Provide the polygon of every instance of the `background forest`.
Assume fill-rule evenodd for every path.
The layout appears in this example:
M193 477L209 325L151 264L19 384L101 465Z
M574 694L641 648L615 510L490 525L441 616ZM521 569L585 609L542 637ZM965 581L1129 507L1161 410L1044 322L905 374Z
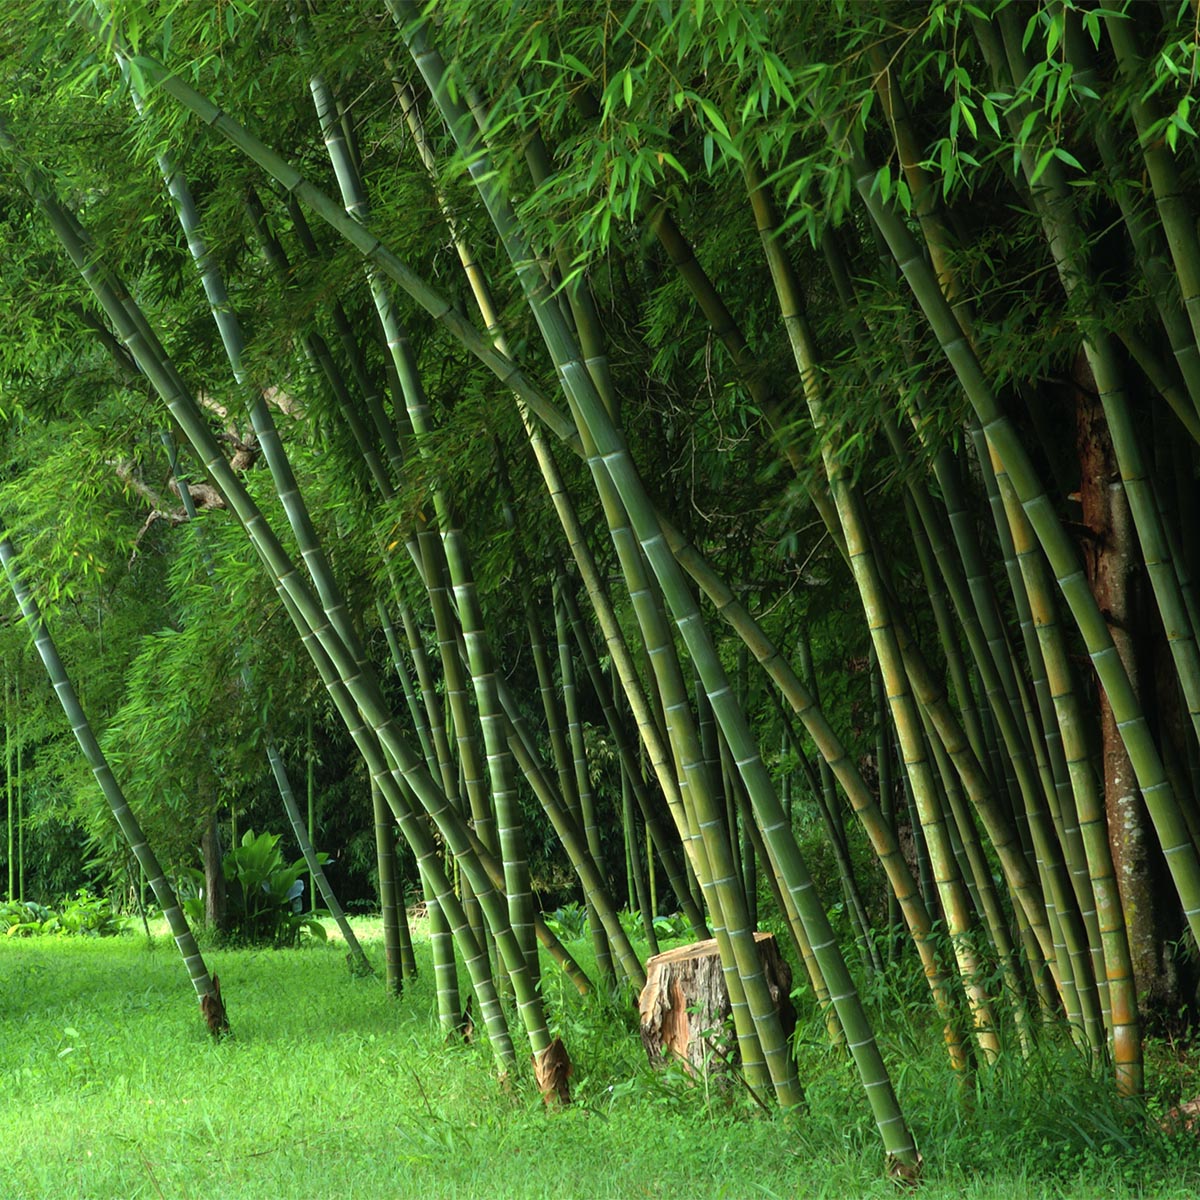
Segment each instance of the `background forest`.
M322 905L389 911L389 987L411 968L404 905L427 905L441 1027L461 1032L466 995L501 1071L528 1057L547 1096L565 1085L569 1038L551 1037L540 973L564 969L577 986L635 994L646 978L620 910L641 911L651 952L657 912L717 938L745 1083L786 1108L802 1101L792 1045L752 933L770 928L862 1085L894 1176L914 1178L919 1161L903 1098L860 995L872 979L902 978L942 1032L946 1059L964 1081L1049 1040L1069 1044L1122 1095L1144 1092L1146 1040L1190 1037L1200 987L1200 613L1196 601L1200 441L1200 255L1193 100L1200 9L1186 0L1124 4L516 0L512 3L100 0L23 6L0 30L0 456L0 553L14 592L0 630L4 685L8 896L48 902L86 884L134 904L151 890L174 930L211 1024L221 1004L176 900L219 927L247 918L254 853L296 858L294 836L327 854ZM594 954L586 971L562 946L569 904L580 903Z

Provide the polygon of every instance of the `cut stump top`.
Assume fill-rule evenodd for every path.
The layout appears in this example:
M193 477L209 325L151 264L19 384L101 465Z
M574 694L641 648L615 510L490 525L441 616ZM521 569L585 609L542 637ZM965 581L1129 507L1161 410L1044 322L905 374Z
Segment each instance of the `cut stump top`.
M715 937L702 941L686 944L661 953L648 959L646 964L648 973L655 965L720 954ZM774 938L774 934L764 931L754 931L754 937L757 944Z

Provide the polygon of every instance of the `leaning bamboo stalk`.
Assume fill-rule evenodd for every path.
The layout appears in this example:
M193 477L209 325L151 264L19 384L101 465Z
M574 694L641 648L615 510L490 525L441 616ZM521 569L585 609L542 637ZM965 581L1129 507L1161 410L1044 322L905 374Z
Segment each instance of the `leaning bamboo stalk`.
M1060 719L1065 744L1069 728L1075 747L1068 770L1074 789L1077 811L1084 825L1085 856L1096 882L1097 924L1111 930L1115 921L1121 933L1111 944L1118 961L1113 965L1115 988L1109 1020L1123 1026L1120 1046L1114 1045L1119 1087L1137 1090L1141 1081L1141 1051L1136 1029L1137 1019L1136 999L1127 967L1128 945L1118 898L1107 881L1111 873L1111 857L1103 830L1103 805L1097 806L1094 780L1081 743L1078 713L1071 707L1075 696L1063 655L1057 672L1050 666L1051 650L1046 648L1046 671ZM1175 284L1150 246L1150 226L1134 203L1115 152L1106 122L1100 121L1095 139L1113 182L1116 195L1133 242L1193 401L1200 401L1195 341L1173 307ZM890 73L886 66L878 70L877 83L901 150L902 164L925 225L925 211L933 212L937 205L936 190L922 167L903 112L898 116L890 104ZM958 294L957 277L946 261L940 218L926 232L926 239L947 296L954 302L961 326L969 335L971 328L969 306ZM1094 76L1091 52L1070 13L1066 15L1068 53L1075 59L1077 85ZM990 478L994 452L974 430L979 462L995 507L998 500ZM1043 596L1040 607L1039 640L1052 628L1054 605ZM1194 417L1185 401L1174 401L1165 381L1156 381L1185 425ZM1016 513L1025 522L1010 489L1005 497L1015 536L1017 529ZM1036 566L1031 547L1021 558L1022 570ZM997 529L1004 543L1010 538L1009 529L997 514ZM1110 942L1102 931L1093 944L1093 955ZM1033 603L1032 595L1027 602L1021 587L1013 586L1018 602ZM1134 357L1155 376L1152 368L1134 347ZM882 51L876 51L876 66L883 60ZM1100 900L1100 891L1106 892L1106 901ZM1109 907L1116 899L1117 912ZM906 140L910 153L904 154Z
M552 431L578 453L580 449L578 433L564 415L540 393L511 361L491 346L436 289L425 282L334 201L306 181L285 160L178 77L149 57L142 64L149 78L156 80L167 94L194 113L258 163L281 184L293 198L298 198L363 253L367 260L392 278L498 376L503 384L513 390ZM650 756L668 797L678 794L678 788L652 729L639 725L651 751ZM629 684L630 701L637 709L637 686ZM622 656L614 653L614 662L623 663ZM629 680L637 677L629 667Z
M1000 1054L995 1020L982 980L983 972L970 941L971 919L963 882L950 847L947 828L927 754L916 700L913 696L866 527L865 514L860 498L848 484L823 438L822 457L846 543L849 560L885 684L893 720L929 850L943 910L981 1049L990 1062ZM757 174L748 169L747 182L760 236L771 272L781 315L814 426L820 434L825 425L814 341L801 305L795 274L776 234L777 222Z
M505 868L505 888L511 928L525 954L527 973L536 984L539 972L533 925L533 903L522 819L515 791L511 757L501 727L501 712L495 690L495 668L461 534L455 527L452 509L440 487L434 493L445 555L466 647L469 667L484 743L497 836ZM386 287L375 270L368 270L368 282L396 372L419 453L429 428L427 403L407 334L399 321ZM366 197L336 115L332 99L320 75L310 77L310 86L329 156L348 212L365 222L369 212Z
M1096 906L1108 1000L1113 1059L1118 1088L1125 1094L1141 1093L1144 1070L1136 990L1123 908L1115 876L1103 796L1094 772L1087 734L1088 728L1043 561L1006 474L996 470L1001 493L1010 512L1011 525L1045 663L1078 812L1079 825Z
M755 1030L762 1043L763 1054L781 1102L788 1103L798 1098L791 1061L746 923L744 900L735 884L727 839L721 836L719 816L713 811L694 747L694 734L680 725L683 741L675 743L684 752L683 765L704 837L702 852L712 851L714 870L713 880L727 923L727 930ZM598 434L607 442L615 433L555 305L546 299L544 282L504 203L484 176L488 170L481 157L469 157L469 166L505 246L547 346L562 375L568 400L577 405L576 421L585 445ZM405 24L417 14L409 7L393 3L391 8L411 53L460 148L471 155L475 148L472 122L447 95L443 65L421 28ZM601 465L592 460L593 476L602 497L611 489L635 527L640 519L630 508L645 508L645 498L626 471L628 460L622 456L618 472L606 461ZM664 580L655 546L647 541L643 527L634 533L666 591L678 616L680 575ZM644 593L634 595L640 618L651 616L653 597ZM685 692L681 702L669 701L667 713L674 724L686 711ZM655 653L654 666L657 673L673 655ZM658 674L660 686L673 686L669 676ZM700 644L690 640L693 658ZM665 650L670 644L655 638ZM602 447L597 447L602 460L606 457ZM747 761L739 755L739 768Z
M1196 734L1200 738L1200 651L1182 595L1149 477L1148 468L1126 397L1120 366L1110 337L1089 323L1081 341L1098 389L1148 575ZM1084 295L1090 276L1081 242L1083 230L1074 217L1074 205L1061 163L1052 158L1036 176L1038 162L1030 149L1021 148L1021 166L1027 180L1037 179L1039 186L1028 185L1067 298ZM1178 235L1186 222L1175 220L1175 200L1168 200L1169 225L1164 216L1169 241L1175 235L1176 268L1184 267L1180 280L1185 302L1195 328L1200 322L1200 266ZM1002 13L999 23L1010 73L1023 78L1029 69L1011 20ZM999 49L987 35L980 40L992 63L993 73L1000 77ZM1009 122L1016 123L1027 115L1023 104L1008 111ZM1151 150L1147 160L1159 163L1167 156ZM1193 228L1189 244L1196 242Z
M1014 771L1025 806L1037 805L1040 786L1030 759L1028 734L1018 725L1013 712L1019 701L1019 687L989 579L957 477L957 469L944 450L935 457L935 470L948 506L950 524L966 577L960 576L953 556L939 539L937 557L985 686L984 690L1005 743L1006 761ZM931 674L914 653L906 654L906 666L921 699L935 717L940 738L950 752L1003 865L1007 882L1046 955L1053 942L1045 919L1041 890L1029 869L1016 825L993 800L995 793L970 743L965 741ZM854 312L853 288L839 248L829 234L823 241L827 262L857 340L863 345L867 336ZM929 535L939 528L926 496L915 486L910 489ZM905 635L904 646L911 647L911 640Z
M854 763L812 697L781 653L723 580L677 530L663 522L663 532L675 558L706 595L722 619L736 631L765 672L775 682L838 779L871 842L874 853L884 869L917 948L936 1007L945 1024L945 1039L952 1064L964 1067L966 1060L945 972L940 965L931 939L932 923L921 894L904 859L891 824L883 818L878 805Z
M1111 703L1155 829L1165 853L1190 928L1200 936L1200 859L1181 815L1151 731L1079 563L1077 555L1010 420L1002 413L981 366L906 225L872 190L876 172L862 154L854 150L850 165L858 194L875 221L988 437L1006 468L1020 502L1033 527Z
M322 340L313 332L305 336L306 350L322 371L352 432L360 453L381 495L387 500L393 495L392 481L364 426L358 416L341 376ZM430 931L431 950L438 986L439 1008L442 1024L454 1028L460 1020L457 999L456 969L451 929L435 897L428 889L428 873L422 870L420 875L425 892ZM265 210L252 191L248 199L249 214L268 260L286 279L289 269L283 249L267 227ZM334 311L343 343L356 370L358 383L372 411L380 407L376 397L373 406L370 382L362 366L357 344L340 304L334 304ZM464 901L472 929L477 939L482 940L486 934L468 885L464 890ZM402 968L410 963L415 971L406 921L401 928L400 956ZM383 437L393 469L402 471L398 448L385 425ZM428 763L430 754L421 722L414 721ZM397 647L393 646L394 657L404 683L409 683L400 664ZM385 619L384 626L391 645L395 637L390 625ZM300 219L295 223L303 236L307 229ZM315 246L308 237L306 244L314 254ZM332 907L336 917L339 910L334 900ZM412 701L406 688L406 700ZM443 787L447 778L443 769ZM456 774L452 783L458 787Z
M438 882L438 896L456 928L498 1057L510 1063L512 1050L484 957L482 961L456 898L435 860L433 841L397 790L397 771L440 826L455 851L493 902L492 887L480 871L465 830L454 822L436 788L397 733L373 679L350 654L323 607L313 597L217 445L206 422L136 305L114 285L102 263L87 250L80 227L32 177L41 204L60 240L138 364L170 410L246 530L315 662L328 666L328 682L343 701L340 710L360 748L377 765L373 770L419 859L427 860L430 877ZM523 962L512 956L511 934L493 903L488 914L505 947L510 972L522 972ZM391 761L384 760L374 739L381 739ZM538 1041L538 1026L534 1022L530 1037Z
M565 609L555 594L553 603L563 705L571 756L574 787L579 806L579 813L589 852L603 876L604 868L596 810L596 800L591 783L575 679L575 672ZM603 974L607 962L607 973L612 975L611 952L592 899L587 897L588 919L598 964ZM572 780L562 771L562 787L570 787ZM561 578L554 583L555 593L559 592L562 582Z
M509 213L497 204L494 190L483 179L480 192L491 211L559 371L568 400L573 404L577 421L596 441L597 457L592 459L594 475L607 475L622 496L643 547L663 588L680 630L687 642L751 795L765 835L771 836L782 820L783 814L737 707L729 703L730 690L704 633L699 613L682 580L680 569L666 546L659 524L626 451L553 309L539 300L540 285L522 265L530 259ZM789 886L795 890L805 921L829 940L814 944L828 978L836 979L835 1001L844 1025L853 1030L852 1042L884 1140L900 1171L914 1174L918 1165L916 1152L874 1043L862 1015L840 955L836 952L823 910L812 904L811 883L797 855L790 855L781 865ZM440 65L425 42L423 30L404 24L416 15L411 6L391 5L419 66L426 68L434 81L433 92L440 104L445 103Z
M170 156L164 152L158 156L159 169L172 200L194 264L200 277L220 337L232 370L240 383L243 351L241 331L228 299L223 280L212 259L201 228L199 216L187 181ZM372 969L331 887L303 826L282 758L272 738L267 741L267 755L283 804L314 883L320 888L323 899L349 948L352 963L361 971L371 973ZM179 495L189 519L195 521L196 511L187 482L180 479ZM178 474L172 440L164 435L173 474ZM208 573L214 587L218 587L210 557L205 549ZM249 684L248 671L243 667L243 684ZM134 92L135 103L141 104Z
M0 560L23 618L30 631L54 691L119 828L150 885L181 956L211 1032L217 1037L229 1029L216 976L210 974L177 898L104 756L35 600L21 576L14 545L8 536L0 539ZM7 141L7 132L0 132L0 139Z
M499 346L505 348L495 317L489 290L472 254L459 233L455 222L440 195L439 201L478 304ZM603 936L596 922L600 919L620 945L627 975L632 970L634 979L641 975L640 966L629 956L632 952L597 875L592 877L597 881L586 889L589 918L597 937ZM540 774L532 775L536 756L523 745L525 753L526 772L557 830L567 829L566 815L556 807ZM399 89L409 124L423 161L432 176L434 170L434 162L423 134L411 95L406 89ZM585 829L590 828L586 855L581 858L577 850L569 848L575 868L583 873L599 862L598 845L593 822L585 823ZM547 715L558 762L566 763L565 745L560 747L553 737L557 726L557 708L547 707ZM545 453L538 453L539 461L552 492L563 494L565 490L549 470ZM573 781L564 777L561 796L568 800L576 791ZM578 795L590 794L585 773L578 787ZM607 945L597 945L598 960L603 966L607 953ZM509 705L509 718L519 726L515 708ZM596 909L597 902L606 909L602 918ZM423 416L414 417L414 424L424 424ZM581 533L574 544L582 547ZM528 417L521 412L528 430ZM545 676L545 668L540 668L541 678Z
M927 718L926 729L942 779L943 789L968 860L985 925L995 950L1006 992L1013 1009L1014 1020L1023 1052L1029 1053L1031 1036L1028 1014L1007 919L1001 909L992 880L991 869L985 858L973 821L963 802L959 782L940 739L933 733ZM932 601L947 661L952 663L960 659L950 620L936 575L932 552L911 498L905 496L910 528L928 593ZM958 669L963 678L960 687L969 689L961 661Z
M393 820L378 785L373 783L371 787L372 808L374 824L379 899L382 917L385 960L385 989L390 996L400 996L403 985L398 908L402 907L402 901L398 903L396 861L392 830ZM438 1001L439 1017L445 1026L445 1018L439 978ZM448 1012L456 1018L458 1005L456 993Z
M844 825L842 821L833 773L824 758L818 756L816 778L810 781L812 796L818 808L837 867L839 879L854 933L866 966L880 973L883 967L876 942L870 936L870 921L858 882L854 873ZM798 651L801 667L815 703L820 704L818 679L813 665L810 641L804 630L798 638Z
M422 751L429 772L436 778L440 773L440 765L427 715L418 699L417 693L404 662L395 628L381 597L376 597L376 612L391 656L393 668L401 684L412 727Z
M680 830L686 828L686 818L681 805L680 786L657 723L653 720L633 663L569 493L556 462L538 426L530 421L524 393L518 388L518 409L529 441L596 616L656 774ZM505 355L509 351L487 280L444 197L437 191L436 196L479 311L492 342ZM399 87L398 93L416 148L431 179L436 176L436 165L411 88ZM607 368L597 368L594 355L589 358L589 370L597 370L600 381L608 381ZM615 411L616 399L609 397L606 401ZM578 289L569 290L573 298ZM630 560L629 569L637 569Z
M279 593L325 686L367 768L373 786L378 788L414 853L426 895L432 895L450 925L463 956L495 1058L502 1072L511 1068L516 1058L503 1009L495 988L486 950L476 938L464 910L441 864L433 838L422 819L415 812L384 755L375 732L366 724L349 690L306 617L285 589Z
M424 647L411 610L406 603L401 603L400 610L410 654L416 671L436 766L430 770L441 783L448 800L462 814L464 810L459 787L458 769L451 754L442 702L436 693L436 687ZM453 964L454 949L449 927L441 910L422 877L430 920L430 936L435 975L440 971L448 977ZM463 877L460 882L461 898L468 921L479 944L486 947L488 934L469 881ZM482 840L485 834L476 823L476 833ZM446 995L449 1000L449 988L447 984Z
M634 747L616 707L619 695L627 695L616 678L611 688L606 685L591 640L570 587L559 588L558 597L569 619L575 643L596 700L600 704L607 727L615 743L622 772L623 785L641 813L649 837L662 862L678 904L698 936L704 935L706 927L701 907L693 898L686 871L686 850L683 859L676 852L679 840L672 841L668 826L648 791Z
M620 502L610 487L599 487L607 521L634 601L636 616L648 643L659 648L652 658L658 687L665 690L672 733L671 745L679 758L678 769L688 785L678 791L682 806L675 814L682 833L693 833L703 828L715 830L715 822L701 814L688 814L689 801L703 808L710 802L705 780L695 765L695 737L686 705L672 698L681 694L682 686L671 643L654 600L637 545ZM742 990L745 983L734 970L730 933L724 918L714 922L714 931L723 950L722 961L747 1077L755 1087L765 1082L753 1023ZM710 910L716 918L720 907L745 903L738 895L730 871L725 870L720 846L702 846L690 840L701 882L707 882ZM531 440L585 579L594 569L581 551L582 539L572 538L571 513L564 504L566 492L547 453L541 450L531 433ZM742 934L748 923L743 919L734 921L733 937L742 948L740 966L752 968L752 990L761 974L757 953L749 939ZM485 319L492 310L487 291L471 276ZM701 863L711 851L717 855L717 879ZM759 1012L769 1021L770 1005L763 990L758 999ZM531 428L522 404L521 411L527 430ZM636 697L631 687L631 702Z

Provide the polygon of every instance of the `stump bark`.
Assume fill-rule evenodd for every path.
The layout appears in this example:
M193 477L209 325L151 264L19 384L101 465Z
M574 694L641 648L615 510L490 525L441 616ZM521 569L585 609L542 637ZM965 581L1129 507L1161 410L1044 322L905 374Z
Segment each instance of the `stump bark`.
M693 1073L712 1069L720 1062L733 1063L738 1057L736 1041L727 1031L727 1022L732 1012L715 938L660 953L647 961L647 982L639 997L641 1037L651 1063L659 1063L664 1059L677 1058ZM774 934L756 931L755 940L769 989L780 1015L785 1034L790 1037L795 1025L795 1012L790 1000L791 970L780 956Z

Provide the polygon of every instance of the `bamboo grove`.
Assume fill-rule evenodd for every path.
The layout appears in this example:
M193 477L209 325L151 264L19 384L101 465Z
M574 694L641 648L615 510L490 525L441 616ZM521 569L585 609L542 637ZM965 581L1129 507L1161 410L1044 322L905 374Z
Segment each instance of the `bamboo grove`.
M913 1177L920 1158L856 980L893 968L920 974L950 1062L964 1078L1062 1031L1129 1095L1143 1088L1143 1038L1194 1014L1200 905L1200 618L1195 595L1200 437L1200 264L1192 103L1200 9L1185 3L751 3L747 0L319 5L263 0L37 6L4 31L3 246L6 571L117 820L144 844L50 640L72 566L71 530L30 503L38 426L107 423L109 444L136 446L119 470L101 454L87 470L119 474L124 509L144 516L155 477L212 499L154 534L200 547L231 687L270 730L292 728L302 706L340 723L370 787L385 891L396 827L430 912L440 1021L455 1034L469 993L500 1071L529 1055L545 1092L563 1085L570 1048L553 1035L540 973L562 969L576 987L637 992L644 970L618 916L624 904L680 910L718 942L746 1084L790 1107L804 1089L752 935L772 920L839 1050L852 1060L895 1175ZM537 848L584 896L598 977L589 979L540 916L530 858ZM389 985L397 989L412 960L402 919L390 925ZM261 736L295 828L303 826L272 732ZM279 659L290 654L305 701L270 686ZM186 927L178 931L198 993L212 991ZM66 373L89 381L55 400L49 381Z

